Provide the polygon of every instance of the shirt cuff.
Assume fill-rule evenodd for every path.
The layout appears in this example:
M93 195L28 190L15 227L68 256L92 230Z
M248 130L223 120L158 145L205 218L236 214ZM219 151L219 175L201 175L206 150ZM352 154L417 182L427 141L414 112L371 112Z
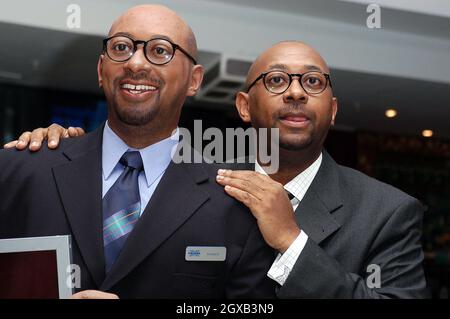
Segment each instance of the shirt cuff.
M268 277L275 281L282 286L285 282L287 278L292 270L295 264L307 242L308 238L307 234L302 230L299 235L289 247L283 254L279 253L267 274Z

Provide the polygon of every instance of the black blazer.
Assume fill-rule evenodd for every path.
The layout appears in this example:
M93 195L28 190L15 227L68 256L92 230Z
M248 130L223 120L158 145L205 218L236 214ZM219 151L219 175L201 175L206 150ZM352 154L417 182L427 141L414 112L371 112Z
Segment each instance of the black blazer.
M325 150L321 165L314 179L295 212L297 224L308 236L307 242L283 286L277 286L277 298L420 298L429 297L422 265L424 257L421 244L423 206L416 199L389 185L376 180L350 168L338 165ZM228 165L230 169L254 170L254 163ZM380 270L380 288L375 287L375 269L378 265Z
M0 150L0 238L60 235L72 234L73 262L81 267L81 288L76 290L95 289L116 293L122 298L211 298L270 297L275 296L275 283L266 276L275 254L264 242L253 217L246 207L229 197L215 181L218 166L207 164L170 164L140 219L130 234L121 254L109 273L105 276L105 270L102 237L102 140L103 127L83 137L64 140L56 151L50 151L45 147L39 152ZM223 246L227 248L226 262L185 261L185 250L187 246Z
M309 238L305 247L285 283L278 291L278 297L283 298L419 298L427 296L426 285L422 266L423 256L421 241L423 206L415 199L391 186L378 181L352 169L338 165L325 151L323 161L317 174L306 194L295 212L298 225L305 231ZM376 288L374 265L378 265L380 269L380 287Z

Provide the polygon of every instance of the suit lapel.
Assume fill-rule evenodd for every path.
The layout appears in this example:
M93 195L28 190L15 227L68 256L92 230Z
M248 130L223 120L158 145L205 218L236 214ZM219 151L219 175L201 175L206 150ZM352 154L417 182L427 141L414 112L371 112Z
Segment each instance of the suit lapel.
M129 273L141 262L149 255L153 252L177 230L210 196L201 189L200 184L208 179L208 175L199 164L177 164L171 162L150 200L147 206L135 227L129 236L122 251L101 287L103 290L108 290Z
M323 150L323 157L321 166L303 199L300 203L295 212L297 224L308 236L318 244L324 240L340 228L340 225L331 214L342 207L342 199L340 193L340 189L337 165L327 152ZM254 164L246 163L248 164L234 164L229 169L242 169L255 170Z
M337 174L337 165L331 157L324 150L323 155L322 163L317 174L304 197L295 211L297 223L313 241L319 244L325 239L340 228L340 224L334 219L332 213L342 206L342 200L340 195L339 178Z
M342 206L342 201L339 189L339 179L337 173L337 165L327 152L323 150L323 157L321 166L303 199L300 203L295 212L297 224L308 236L318 244L340 228L340 224L333 218L332 213ZM242 169L255 170L254 164L247 163L246 165L238 164L231 167L231 169Z
M53 172L58 190L69 222L76 242L83 258L98 288L104 279L104 263L102 233L102 208L101 204L102 184L102 170L101 165L102 147L101 149L103 126L94 132L83 138L78 139L68 148L64 151L64 155L70 162L53 168Z

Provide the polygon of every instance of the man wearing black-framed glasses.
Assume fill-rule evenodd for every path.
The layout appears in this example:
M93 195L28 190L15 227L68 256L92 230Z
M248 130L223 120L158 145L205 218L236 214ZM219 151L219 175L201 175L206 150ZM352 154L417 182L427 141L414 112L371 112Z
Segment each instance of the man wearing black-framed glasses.
M248 206L255 217L266 242L279 253L267 275L278 283L278 296L282 298L421 298L427 296L426 285L422 265L424 259L421 242L423 207L417 200L399 190L370 178L351 169L338 165L323 148L328 131L335 124L338 102L332 91L330 71L326 63L317 51L302 42L286 41L273 46L261 54L252 65L247 77L246 90L237 94L236 105L241 119L256 128L279 128L279 170L269 177L264 168L264 163L257 161L254 168L257 172L224 170L218 172L217 180L228 194Z
M103 126L82 138L70 139L56 151L43 150L35 156L29 153L18 153L5 150L0 151L0 192L4 194L0 211L0 238L43 236L72 234L73 261L80 269L76 279L81 284L73 298L265 298L275 296L275 284L265 275L273 260L273 250L264 242L255 220L244 206L225 194L215 180L217 165L188 162L176 163L172 157L181 143L178 124L182 107L186 97L195 95L202 81L204 70L196 61L197 49L195 38L190 27L176 14L166 7L155 5L145 5L128 9L112 26L97 65L98 81L108 101L108 120Z

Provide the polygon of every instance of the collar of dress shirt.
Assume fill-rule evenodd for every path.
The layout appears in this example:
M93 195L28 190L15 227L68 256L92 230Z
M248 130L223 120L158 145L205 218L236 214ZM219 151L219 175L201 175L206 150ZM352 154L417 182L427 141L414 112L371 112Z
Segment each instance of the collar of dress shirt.
M118 164L119 160L126 151L139 151L143 161L144 173L148 187L160 176L170 163L172 150L176 147L179 141L179 129L177 128L173 135L147 147L142 149L138 149L130 148L109 126L107 121L103 131L102 160L103 176L104 180L108 179L114 169Z
M318 171L322 162L322 153L320 153L319 157L306 169L293 178L293 179L284 185L285 190L289 191L299 201L301 201L306 193ZM255 171L265 175L268 175L256 160L255 165Z

